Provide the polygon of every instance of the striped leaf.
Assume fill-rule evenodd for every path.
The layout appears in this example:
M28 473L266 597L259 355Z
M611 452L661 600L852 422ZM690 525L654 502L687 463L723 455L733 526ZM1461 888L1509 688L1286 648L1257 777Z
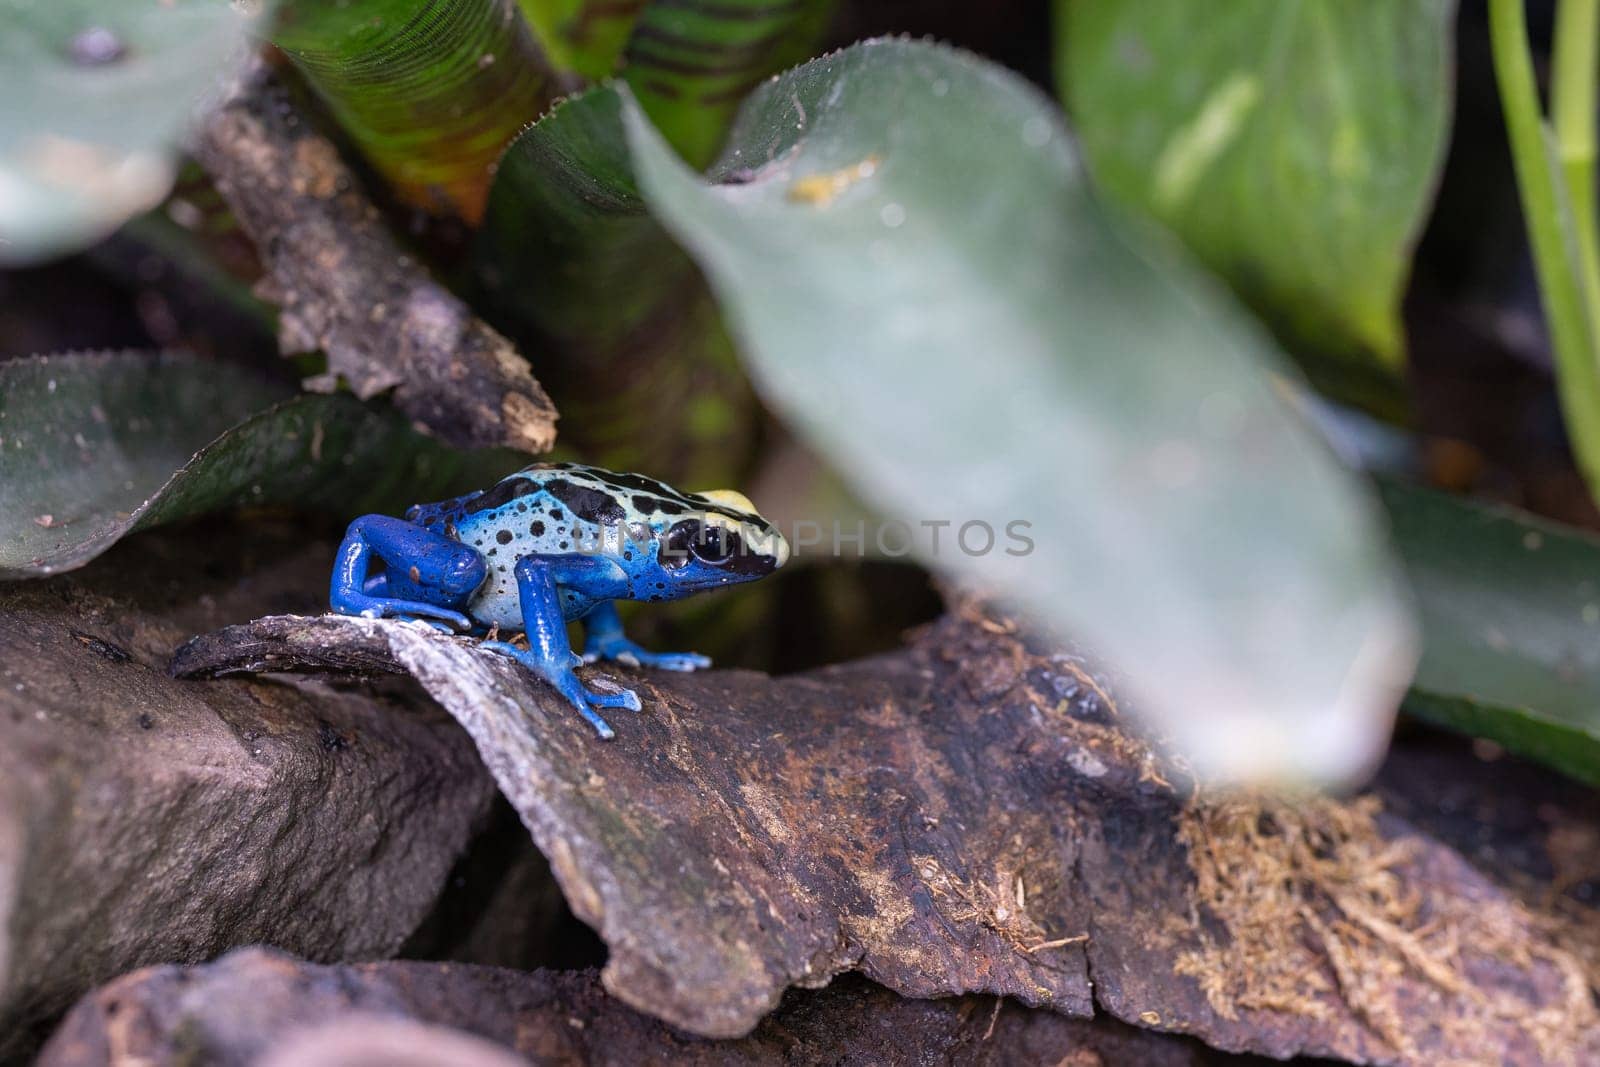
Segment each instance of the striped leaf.
M612 74L617 68L630 34L649 0L519 0L519 5L540 43L559 70L570 71L590 80L599 80Z
M710 163L741 101L765 78L808 57L821 36L834 7L833 0L657 0L645 9L627 42L624 73L630 88L657 128L691 164L700 167Z
M494 162L520 129L539 116L559 90L554 75L512 0L284 0L272 39L290 56L376 170L382 174L402 201L436 214L456 214L473 224L481 218Z

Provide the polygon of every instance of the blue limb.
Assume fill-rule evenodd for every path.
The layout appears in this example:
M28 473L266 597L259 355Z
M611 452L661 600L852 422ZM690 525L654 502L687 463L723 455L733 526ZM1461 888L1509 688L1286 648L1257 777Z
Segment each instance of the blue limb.
M330 586L330 604L337 613L374 618L386 617L438 619L464 631L473 625L461 610L488 573L484 560L474 549L411 523L381 515L367 515L352 522L339 549ZM380 576L368 576L374 555L389 569Z
M586 688L574 673L576 659L570 647L558 592L558 581L562 578L577 581L600 565L600 561L589 557L573 556L547 557L530 556L520 559L513 570L518 584L524 631L530 646L527 651L502 641L484 642L481 646L512 657L546 681L565 697L596 730L602 739L611 739L615 733L593 709L620 707L638 712L642 705L632 689L607 694Z
M396 599L389 596L388 572L380 572L367 577L363 585L363 591L369 598ZM402 622L421 621L438 630L448 633L458 633L458 627L440 619L427 619L404 613L389 616ZM486 631L486 627L474 627L474 631L479 635Z
M610 601L605 601L592 608L582 619L585 628L584 663L591 663L601 659L613 660L632 666L647 666L661 669L686 672L709 667L712 661L704 655L691 652L650 652L626 638L615 604Z

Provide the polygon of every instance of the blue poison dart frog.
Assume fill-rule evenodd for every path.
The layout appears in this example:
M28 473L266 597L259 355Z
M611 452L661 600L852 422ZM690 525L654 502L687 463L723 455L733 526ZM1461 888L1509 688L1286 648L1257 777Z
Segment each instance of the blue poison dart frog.
M486 640L482 646L511 656L555 687L605 739L615 734L594 708L641 709L632 690L604 693L585 688L573 671L577 663L607 659L683 672L709 666L710 660L695 653L651 653L625 638L614 600L664 601L763 577L786 562L789 545L742 494L731 491L683 493L650 478L567 463L529 465L485 491L408 509L404 519L372 514L354 520L340 547L329 592L333 610L346 615L416 619L474 634L524 631L530 647L524 650L504 641ZM570 648L565 622L582 619L586 636L581 659Z

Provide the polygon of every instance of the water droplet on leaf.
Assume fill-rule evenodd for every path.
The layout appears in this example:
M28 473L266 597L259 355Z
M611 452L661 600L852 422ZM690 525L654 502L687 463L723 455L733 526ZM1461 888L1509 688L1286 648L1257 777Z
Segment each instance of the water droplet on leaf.
M104 27L91 27L80 32L71 39L68 49L69 56L75 63L85 66L100 66L116 62L125 57L127 50L123 41L115 32Z

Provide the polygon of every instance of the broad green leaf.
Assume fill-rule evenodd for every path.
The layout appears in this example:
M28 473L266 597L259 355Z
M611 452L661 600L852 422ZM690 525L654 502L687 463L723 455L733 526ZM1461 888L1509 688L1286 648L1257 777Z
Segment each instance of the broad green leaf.
M373 413L348 395L299 396L233 368L172 354L86 353L0 362L0 579L49 574L81 565L133 530L230 506L284 504L342 514L389 510L461 489L461 475L503 474L517 464L500 456L456 453L414 432L397 415Z
M251 20L234 5L214 0L139 0L0 0L0 263L27 262L67 252L103 237L127 218L160 202L173 181L176 143L198 98L219 76L228 57L242 45Z
M759 88L745 104L712 176L733 181L709 185L683 164L625 94L622 111L638 186L649 206L706 270L762 395L879 511L913 525L949 522L935 551L924 527L917 544L934 567L1004 593L1046 623L1084 636L1124 670L1143 710L1202 773L1220 777L1350 779L1377 759L1412 664L1411 625L1372 499L1278 396L1282 360L1262 331L1167 243L1110 218L1087 186L1069 135L1052 104L1017 76L972 56L929 44L890 40L865 43L808 64Z
M1508 508L1480 505L1440 493L1389 483L1381 488L1392 522L1395 542L1411 579L1422 623L1423 654L1406 710L1442 725L1497 741L1509 750L1536 758L1581 780L1600 785L1600 538Z
M1398 308L1415 243L1442 164L1451 111L1453 0L1234 0L1221 4L1166 0L1135 4L1109 0L1057 0L1059 80L1096 182L1115 200L1156 216L1217 272L1296 349L1333 358L1309 369L1330 388L1370 403L1382 403L1382 376L1399 368L1405 350Z
M495 160L522 127L539 116L559 90L550 67L512 0L283 0L272 40L289 54L348 134L403 201L437 214L454 213L475 224L481 216Z
M698 168L709 163L720 146L740 102L754 86L776 72L805 59L824 32L835 5L833 0L725 0L717 4L651 3L634 28L627 47L624 77L646 114L677 151Z
M754 408L721 318L696 266L647 212L633 181L616 92L601 88L564 102L522 134L500 163L473 258L499 323L540 354L540 378L564 414L563 439L580 447L585 458L618 469L647 469L674 482L705 488L729 483L745 464Z

